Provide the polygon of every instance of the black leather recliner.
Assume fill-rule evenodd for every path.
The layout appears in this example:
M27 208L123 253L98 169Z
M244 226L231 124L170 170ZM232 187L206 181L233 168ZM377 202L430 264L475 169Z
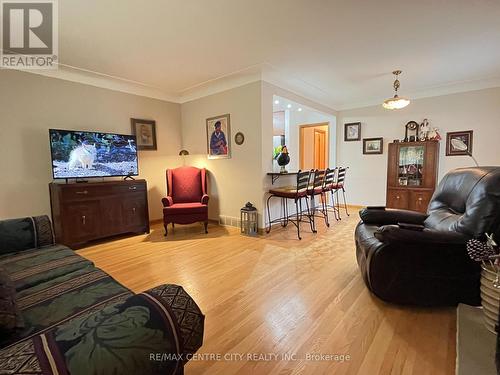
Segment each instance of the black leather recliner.
M357 261L365 282L369 289L381 299L392 303L426 306L451 306L460 303L475 305L480 304L480 265L470 259L466 251L466 244L469 239L474 238L484 239L484 233L494 233L494 237L500 242L500 167L474 167L454 170L445 175L432 197L426 214L405 210L366 208L360 211L361 222L356 227L355 236ZM424 230L410 229L397 223L421 224Z

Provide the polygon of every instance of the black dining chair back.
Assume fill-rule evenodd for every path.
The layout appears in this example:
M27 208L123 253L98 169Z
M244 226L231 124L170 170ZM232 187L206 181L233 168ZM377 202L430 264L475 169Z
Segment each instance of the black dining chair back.
M296 188L297 192L305 191L309 188L312 172L313 171L303 171L299 170L297 174L297 179Z
M343 167L339 167L338 170L336 184L339 186L337 187L342 187L344 183L345 179L346 173L347 168Z
M336 207L336 211L338 215L340 221L340 205L338 191L342 191L343 202L344 202L343 206L347 216L349 216L349 213L347 207L345 195L346 192L345 187L345 182L346 174L348 167L339 167L338 169L337 176L336 180L333 186L332 193L332 197L335 192Z
M332 189L335 179L335 175L337 168L332 169L328 168L327 168L325 172L324 182L323 187L325 191L328 191Z

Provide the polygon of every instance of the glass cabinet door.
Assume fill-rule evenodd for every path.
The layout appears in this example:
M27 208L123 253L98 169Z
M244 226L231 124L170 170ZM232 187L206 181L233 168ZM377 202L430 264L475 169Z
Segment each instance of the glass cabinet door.
M398 186L420 186L423 184L423 180L424 156L425 146L400 146L399 150L398 171Z

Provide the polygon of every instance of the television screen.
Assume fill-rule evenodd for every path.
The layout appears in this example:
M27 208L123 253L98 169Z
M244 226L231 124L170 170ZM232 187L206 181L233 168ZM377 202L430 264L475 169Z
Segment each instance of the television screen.
M135 136L95 132L77 131L50 129L49 133L51 149L53 175L54 179L63 178L78 178L124 176L138 176L138 163Z

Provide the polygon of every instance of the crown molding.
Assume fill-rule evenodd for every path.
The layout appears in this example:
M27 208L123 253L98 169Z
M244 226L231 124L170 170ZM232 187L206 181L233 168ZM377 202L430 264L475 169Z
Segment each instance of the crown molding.
M234 72L221 76L217 77L185 89L180 92L178 98L179 103L185 103L225 91L251 83L262 80L262 68L261 64L256 64Z
M104 74L72 66L59 64L58 69L50 70L44 70L40 69L36 70L19 70L27 73L31 73L51 78L60 79L106 89L165 101L179 103L177 96L170 93L167 93L160 89L140 82L134 81L119 77Z
M322 106L334 111L326 99L326 93L319 90L313 85L283 72L271 64L264 62L247 67L209 80L184 89L176 93L168 93L159 88L140 82L130 80L123 78L63 64L59 64L58 69L52 70L21 70L21 71L51 78L60 79L115 91L166 101L181 104L258 81L265 81Z
M58 70L21 70L25 72L55 78L120 92L181 104L258 81L263 81L287 91L312 103L317 103L330 113L378 105L382 103L385 97L378 97L357 102L337 103L332 103L328 92L294 75L284 71L267 62L263 62L209 80L184 89L178 92L166 92L159 88L143 83L67 65L59 64ZM491 77L482 79L458 82L453 82L446 84L427 87L405 93L410 100L454 94L491 88L500 87L500 77Z
M448 83L443 85L439 85L423 88L406 93L404 96L412 100L443 96L468 92L499 87L500 87L500 77L491 77L482 79ZM339 111L344 111L379 105L381 105L387 97L379 97L364 101L348 103L345 103L337 106Z
M310 106L310 107L328 114L336 114L337 110L335 106L330 102L328 93L318 87L307 82L296 76L287 73L268 63L262 75L262 81L263 81L275 87L276 94L287 97L299 103Z

